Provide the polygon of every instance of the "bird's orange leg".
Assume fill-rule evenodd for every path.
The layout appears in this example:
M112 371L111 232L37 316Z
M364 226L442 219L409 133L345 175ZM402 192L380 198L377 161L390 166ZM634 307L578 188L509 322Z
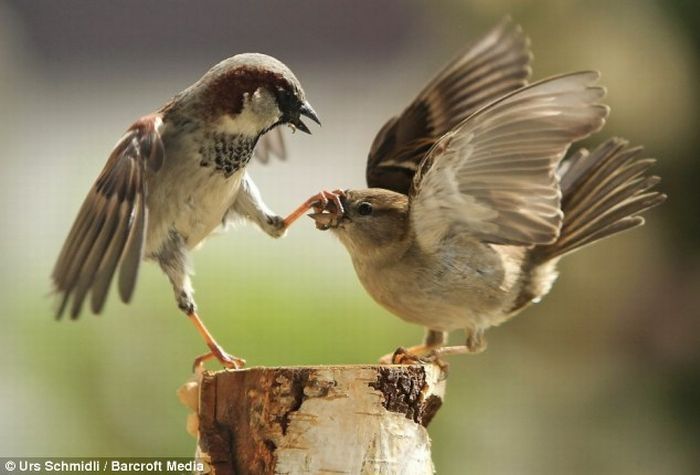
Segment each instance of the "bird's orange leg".
M444 346L436 348L430 351L427 356L430 357L439 358L445 356L449 356L463 354L477 354L483 352L487 347L487 343L485 339L483 330L467 329L466 332L466 341L464 345L450 346Z
M482 349L476 351L471 349L465 345L458 345L454 346L446 346L434 349L428 353L427 357L434 358L439 358L444 356L448 356L466 354L472 354L481 353Z
M187 315L211 351L196 358L193 364L194 369L209 359L216 358L225 368L239 369L243 367L246 363L244 359L233 356L225 352L221 346L216 341L206 327L199 316L195 311L191 311Z
M300 206L286 217L284 221L285 228L288 227L299 218L305 214L309 209L313 208L318 212L325 210L330 201L335 205L337 213L342 214L344 211L340 198L345 195L343 190L335 190L331 192L324 190L312 196L308 199Z

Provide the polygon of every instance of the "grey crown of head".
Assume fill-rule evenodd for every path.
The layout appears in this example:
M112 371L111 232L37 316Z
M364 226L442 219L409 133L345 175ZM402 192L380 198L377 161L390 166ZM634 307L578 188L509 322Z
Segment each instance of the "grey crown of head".
M304 92L298 79L286 65L271 56L258 53L244 53L224 60L213 67L192 87L190 92L200 92L201 101L197 101L203 116L214 120L223 114L235 115L241 112L245 97L253 93L261 87L265 88L274 96L283 115L279 123L291 123L308 133L308 129L299 119L300 114L306 116L319 123L317 116L311 107L306 101Z
M265 87L283 101L290 98L300 102L305 102L305 94L299 81L291 70L282 62L270 56L258 53L246 53L233 56L222 61L213 67L205 74L200 82L207 84L214 94L221 94L227 91L235 93L252 93L259 87Z
M223 60L211 68L205 77L215 78L223 75L236 74L242 75L251 74L258 74L261 82L265 82L264 79L268 78L271 83L278 82L281 86L284 82L292 89L293 89L303 98L304 92L299 81L291 70L282 62L271 56L259 53L243 53Z

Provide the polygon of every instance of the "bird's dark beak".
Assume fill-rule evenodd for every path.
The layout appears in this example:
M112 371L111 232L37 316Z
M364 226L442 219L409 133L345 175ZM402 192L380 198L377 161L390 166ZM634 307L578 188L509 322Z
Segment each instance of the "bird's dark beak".
M301 115L308 117L319 125L322 125L316 113L310 104L306 100L301 106L299 111Z
M299 109L299 115L294 119L290 121L297 129L305 133L312 134L308 128L301 119L301 115L309 118L321 126L321 123L315 111L307 101L304 101L301 105Z

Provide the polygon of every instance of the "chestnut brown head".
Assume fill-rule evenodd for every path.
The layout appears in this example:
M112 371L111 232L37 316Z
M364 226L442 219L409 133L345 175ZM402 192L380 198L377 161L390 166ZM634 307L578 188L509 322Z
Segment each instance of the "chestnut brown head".
M213 121L221 120L225 123L243 118L246 126L252 128L251 132L263 133L278 125L287 124L306 133L311 132L301 119L303 115L320 124L318 117L306 98L300 82L288 67L275 58L260 53L248 53L237 55L222 61L209 70L192 88L201 93L201 113ZM236 127L240 129L243 125L238 123Z

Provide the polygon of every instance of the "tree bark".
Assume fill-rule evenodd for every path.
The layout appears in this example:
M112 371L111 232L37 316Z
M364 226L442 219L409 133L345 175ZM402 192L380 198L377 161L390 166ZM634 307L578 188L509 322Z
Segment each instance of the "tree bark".
M203 372L198 388L198 457L216 475L324 473L371 474L430 474L434 472L430 451L430 441L426 428L442 403L445 386L445 373L436 365L391 365L361 366L342 366L255 368L233 371Z

